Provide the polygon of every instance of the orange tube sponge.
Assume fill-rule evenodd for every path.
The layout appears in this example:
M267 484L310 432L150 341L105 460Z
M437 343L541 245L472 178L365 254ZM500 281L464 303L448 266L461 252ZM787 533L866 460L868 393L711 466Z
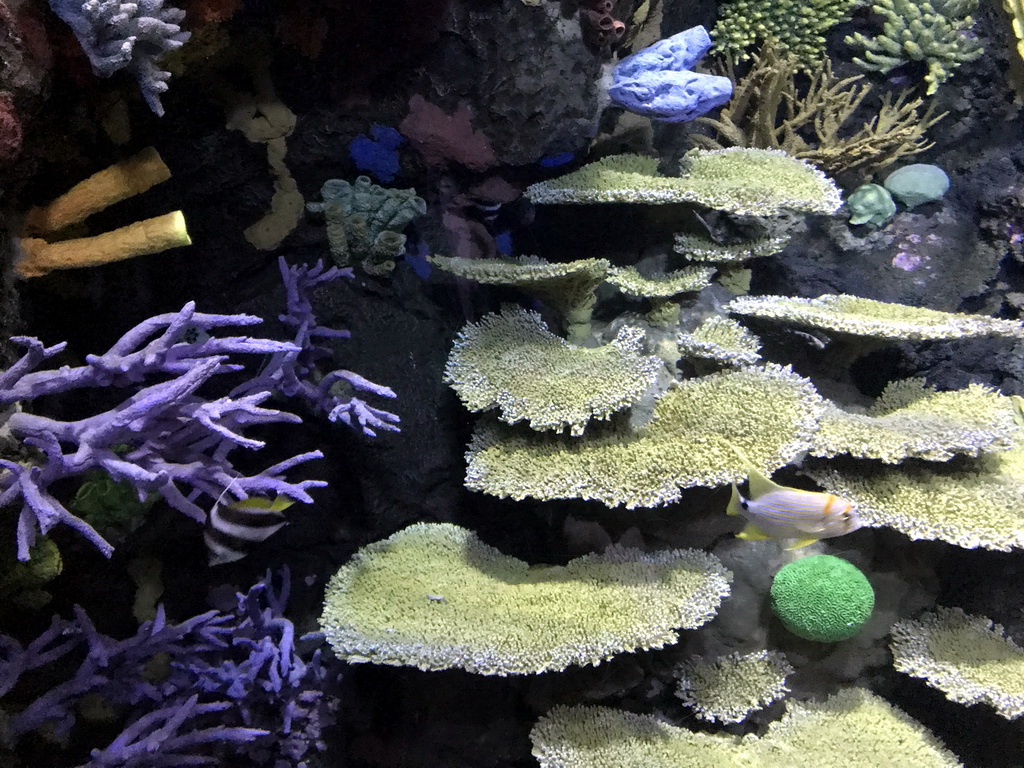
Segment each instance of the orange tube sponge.
M21 277L38 277L54 270L93 266L159 252L191 243L182 211L174 212L137 222L121 228L92 237L79 238L53 243L37 238L24 238L20 241L25 255L16 265L16 270Z

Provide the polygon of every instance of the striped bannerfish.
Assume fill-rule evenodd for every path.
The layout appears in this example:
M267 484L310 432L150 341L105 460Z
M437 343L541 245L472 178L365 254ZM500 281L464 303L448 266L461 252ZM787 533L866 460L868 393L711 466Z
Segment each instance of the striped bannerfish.
M748 473L749 498L745 498L734 483L727 511L728 515L742 515L749 523L737 536L746 540L797 539L788 549L798 549L822 539L844 535L860 528L862 522L853 504L849 501L829 493L807 491L778 485L751 467Z
M234 562L246 556L250 547L265 540L287 523L283 511L295 502L284 496L279 495L274 499L256 496L223 504L218 501L209 512L204 537L208 550L209 562L211 566Z

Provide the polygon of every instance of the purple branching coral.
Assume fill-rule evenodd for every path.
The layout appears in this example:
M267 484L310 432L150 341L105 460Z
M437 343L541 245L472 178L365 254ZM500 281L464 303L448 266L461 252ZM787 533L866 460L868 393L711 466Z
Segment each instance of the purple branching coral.
M93 749L89 768L155 768L162 766L221 764L226 755L247 757L249 765L296 766L313 752L323 750L322 730L333 723L337 699L326 690L338 680L338 673L327 670L317 649L304 660L296 647L294 624L283 615L288 599L289 573L283 570L281 591L275 591L269 573L245 594L236 594L237 606L230 614L212 610L176 625L166 623L162 606L153 621L145 622L131 639L117 640L98 633L83 610L76 606L73 622L55 618L50 628L27 646L0 634L0 744L12 749L27 733L46 727L58 739L66 738L74 725L84 697L97 695L113 707L127 711L127 727L106 749ZM84 650L85 657L71 678L12 713L7 697L29 673L71 660Z
M223 327L247 326L262 322L257 316L200 314L190 302L180 312L158 315L135 326L102 355L90 355L83 366L36 371L37 366L63 351L65 344L46 347L36 338L18 337L12 340L26 348L24 356L0 375L0 406L12 408L2 428L10 438L38 453L17 459L0 458L0 507L20 501L22 506L17 527L18 559L27 560L36 536L62 523L78 531L108 557L113 547L86 521L72 513L49 489L56 482L100 469L116 480L132 484L142 500L153 492L202 525L208 514L197 502L203 495L210 499L284 496L297 502L312 503L307 489L326 485L320 480L287 481L284 476L289 469L323 455L318 451L299 454L249 476L234 468L229 456L235 448L260 449L265 443L242 434L251 425L301 422L297 415L260 406L275 393L301 399L317 411L374 436L374 428L396 430L397 416L368 406L362 399L335 393L337 383L346 382L353 389L393 398L395 393L346 370L334 371L317 380L316 362L331 353L315 344L314 339L347 335L317 326L307 295L313 286L340 277L341 271L305 266L289 267L282 262L288 297L288 312L282 319L297 331L294 343L247 337L213 337L209 333ZM23 411L21 405L42 396L85 389L135 387L153 379L163 379L140 388L115 408L75 421L64 421ZM218 374L239 371L244 367L230 360L236 354L269 355L268 362L259 373L219 399L208 400L196 391Z
M254 379L251 386L272 388L288 397L298 397L315 413L350 426L358 425L367 436L376 436L375 429L398 431L398 415L372 407L350 392L368 392L381 397L392 398L396 396L390 388L376 384L351 371L339 369L322 375L316 366L319 361L332 356L331 350L316 343L318 339L349 338L349 331L319 327L311 302L312 291L317 287L342 277L352 277L352 270L335 267L325 270L323 262L319 260L314 266L302 265L289 266L282 257L279 264L286 291L287 311L278 319L295 332L293 344L299 351L287 350L274 355L261 378Z
M190 33L181 30L180 24L186 13L182 10L164 6L164 0L138 0L131 2L116 0L48 0L52 9L71 29L89 59L95 74L100 77L109 77L123 68L131 71L138 81L144 100L154 113L162 117L164 112L159 96L167 90L170 73L159 68L159 60L167 53L181 47L190 38Z

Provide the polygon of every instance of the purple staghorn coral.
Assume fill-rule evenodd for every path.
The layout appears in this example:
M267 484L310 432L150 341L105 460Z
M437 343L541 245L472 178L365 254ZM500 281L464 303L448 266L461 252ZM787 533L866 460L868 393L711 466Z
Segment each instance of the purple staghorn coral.
M41 452L41 460L24 463L0 458L0 506L22 501L17 537L19 559L25 560L38 532L45 534L59 523L75 528L108 557L113 547L85 521L71 513L48 489L57 481L101 468L116 480L131 482L141 496L156 492L172 506L202 524L207 514L195 501L202 494L217 500L228 490L237 497L282 495L309 504L308 488L324 486L323 481L288 482L283 474L300 463L323 456L319 451L300 454L248 477L232 466L229 454L236 448L259 449L264 443L241 434L248 427L259 424L301 421L295 414L259 407L273 393L269 389L208 401L196 391L217 374L242 369L228 357L237 353L276 354L299 351L293 344L245 337L213 338L205 332L226 326L247 326L261 321L248 315L211 315L196 312L192 302L177 313L156 316L139 324L114 344L104 355L87 357L85 366L36 371L37 366L63 350L64 344L46 348L37 339L20 337L13 340L28 348L22 358L0 376L0 405L15 405L47 394L64 393L88 387L129 387L156 376L166 379L142 388L113 409L76 421L61 421L15 409L2 427L16 440ZM187 340L199 330L203 339Z
M269 386L287 396L300 398L314 412L350 426L358 425L367 436L376 436L375 429L399 431L397 415L368 405L363 399L338 391L345 389L356 392L367 392L391 399L397 396L390 388L376 384L353 372L340 369L321 375L316 365L319 361L332 356L331 350L316 343L320 339L349 338L349 332L319 326L311 304L311 293L317 287L342 277L352 277L352 270L335 267L325 270L322 260L313 265L288 265L282 257L279 264L287 295L287 311L278 318L296 333L292 343L297 350L286 350L274 355L262 376L246 386Z
M321 730L332 723L337 700L324 690L339 678L322 664L319 649L303 659L296 647L294 624L283 615L288 599L289 575L285 568L280 591L275 593L269 573L246 593L236 595L236 608L230 612L208 611L179 624L166 624L162 606L153 621L145 622L133 637L119 641L98 632L84 611L76 606L74 621L55 618L51 627L26 647L0 634L0 744L12 749L27 733L46 727L58 738L69 736L84 696L98 696L111 705L129 711L125 730L104 749L93 749L89 768L162 768L166 766L220 764L225 756L246 756L250 765L291 766L323 748ZM74 660L84 649L85 657L70 678L17 710L7 698L26 675ZM169 660L169 671L162 678L152 670L159 656Z
M167 90L170 73L162 70L158 64L165 54L181 47L190 38L190 33L181 30L180 24L186 13L182 10L164 6L164 0L138 0L131 2L116 0L48 0L52 9L70 27L89 60L96 76L109 77L123 68L131 71L138 81L144 100L154 113L161 117L164 112L159 96Z
M36 455L0 458L0 506L22 502L17 529L18 559L27 560L36 536L62 524L74 528L108 557L113 548L87 521L70 512L49 489L58 481L100 470L135 487L141 500L158 493L172 507L203 524L208 514L197 502L203 496L210 499L284 496L296 502L312 503L308 490L326 484L314 479L291 483L283 476L293 467L322 455L318 450L297 455L249 476L234 468L229 455L235 448L260 449L265 442L244 436L245 430L253 425L301 422L295 414L260 406L274 394L300 399L312 410L375 437L377 429L397 431L398 416L371 406L353 393L368 392L382 397L395 398L394 392L345 369L321 374L316 364L332 353L317 340L348 337L348 333L318 326L308 295L315 287L347 274L336 267L325 271L322 263L289 267L282 258L280 266L287 293L287 311L280 319L296 333L293 343L241 336L213 337L210 333L226 327L246 327L262 321L256 316L203 314L191 302L179 312L154 316L128 331L105 354L86 356L86 365L43 370L35 369L64 350L64 343L47 348L36 338L18 337L12 340L26 348L24 355L0 376L0 407L11 407L2 431ZM90 388L134 388L134 393L112 409L72 422L21 411L21 405L43 396L67 393ZM241 371L245 367L231 360L240 353L268 356L262 369L223 397L209 401L197 391L219 374Z

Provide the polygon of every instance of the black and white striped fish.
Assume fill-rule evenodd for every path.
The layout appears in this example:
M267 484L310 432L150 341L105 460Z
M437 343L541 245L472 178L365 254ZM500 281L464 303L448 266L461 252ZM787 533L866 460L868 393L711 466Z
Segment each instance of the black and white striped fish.
M267 539L287 523L283 511L295 503L292 499L279 495L274 499L256 496L223 504L218 501L209 512L204 537L208 550L209 562L211 566L234 562L245 557L251 547Z

